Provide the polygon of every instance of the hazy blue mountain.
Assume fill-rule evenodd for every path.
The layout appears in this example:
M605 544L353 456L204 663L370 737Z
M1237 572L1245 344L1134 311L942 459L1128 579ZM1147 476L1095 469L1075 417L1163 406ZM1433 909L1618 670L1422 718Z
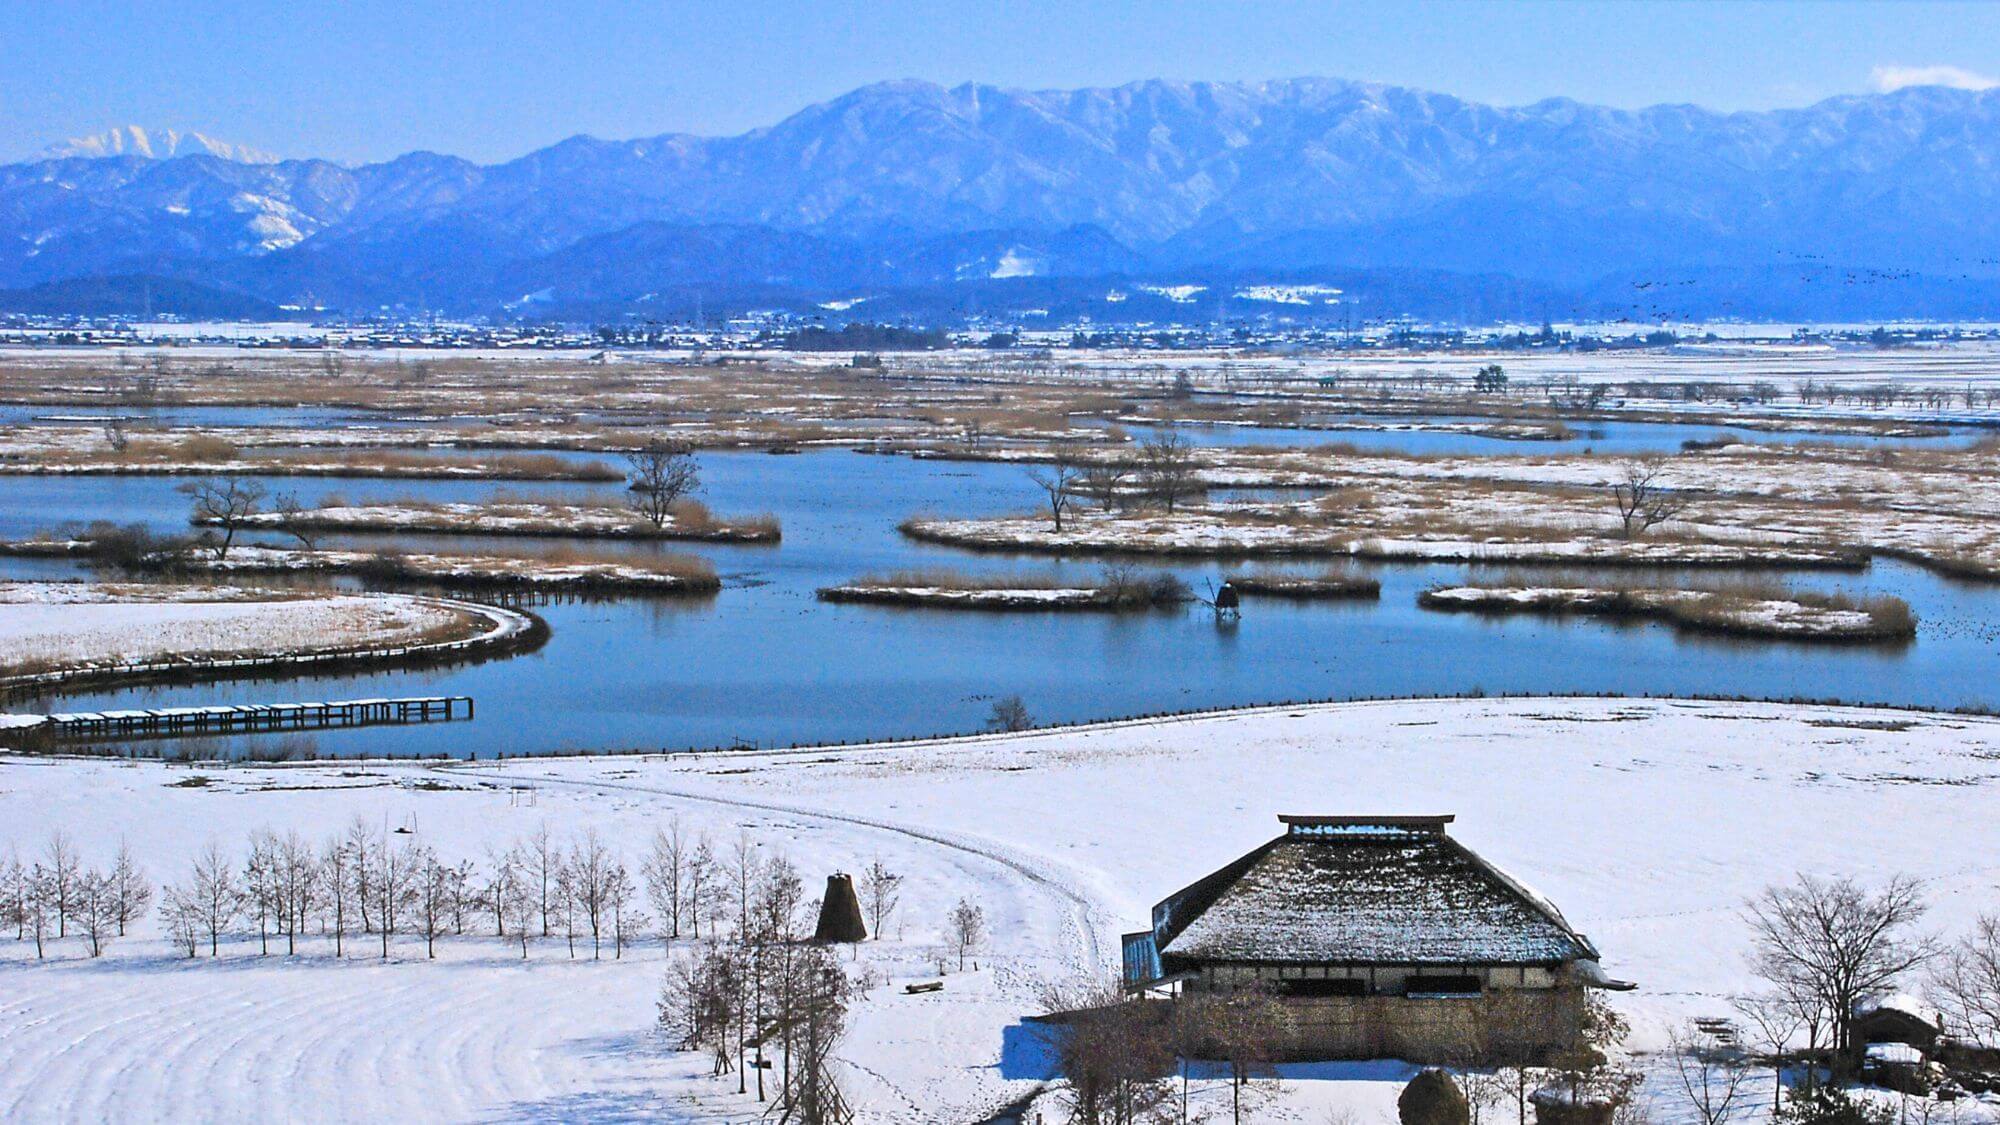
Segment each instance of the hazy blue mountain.
M1320 269L1510 275L1568 292L1645 303L1644 280L1722 278L1701 291L1728 292L1748 270L1802 277L1787 299L1808 310L1838 278L1840 307L1893 306L1920 292L1931 307L1990 291L2000 269L2000 93L1916 88L1780 111L1724 114L1684 105L1626 111L1556 100L1505 109L1408 89L1324 78L1260 83L1143 82L1112 89L1037 92L899 81L869 86L738 137L578 138L490 167L425 152L356 168L313 159L251 164L207 151L158 159L124 148L0 167L0 286L136 272L178 275L284 301L486 307L532 295L599 305L701 283L807 290L967 285L1027 278L1158 275L1159 281ZM1924 281L1859 290L1908 273Z

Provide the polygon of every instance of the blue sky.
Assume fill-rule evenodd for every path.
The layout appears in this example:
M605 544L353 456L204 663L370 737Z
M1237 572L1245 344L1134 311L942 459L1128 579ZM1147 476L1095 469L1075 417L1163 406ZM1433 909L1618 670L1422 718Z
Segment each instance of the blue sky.
M1683 0L1588 4L1467 0L1444 3L1276 2L851 3L803 0L622 3L257 2L102 3L96 0L0 0L0 160L29 157L51 142L124 124L193 129L281 154L368 161L423 147L492 162L580 133L616 138L672 132L737 133L870 81L904 77L1036 87L1107 85L1148 77L1255 79L1309 74L1372 79L1509 105L1557 95L1621 106L1687 101L1722 109L1781 107L1923 78L1978 85L2000 78L2000 5L1812 2L1744 4Z

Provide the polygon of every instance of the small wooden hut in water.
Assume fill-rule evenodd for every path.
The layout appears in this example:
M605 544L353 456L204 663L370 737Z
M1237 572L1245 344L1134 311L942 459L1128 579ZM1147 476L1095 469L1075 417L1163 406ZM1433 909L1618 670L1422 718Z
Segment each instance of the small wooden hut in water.
M1630 988L1603 976L1595 947L1550 904L1448 836L1449 816L1281 816L1286 833L1163 900L1154 908L1152 929L1124 936L1125 983L1133 991L1163 988L1194 994L1256 989L1274 994L1286 1016L1284 1027L1272 1029L1285 1056L1298 1059L1400 1058L1416 1062L1505 1063L1538 1061L1575 1044L1583 1026L1586 987Z

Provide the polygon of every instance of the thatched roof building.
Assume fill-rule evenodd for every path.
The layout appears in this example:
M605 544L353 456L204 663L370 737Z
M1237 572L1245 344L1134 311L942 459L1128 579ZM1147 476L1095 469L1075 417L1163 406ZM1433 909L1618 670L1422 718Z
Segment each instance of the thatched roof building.
M1449 816L1282 816L1286 833L1159 902L1150 930L1125 936L1125 981L1133 990L1166 986L1199 993L1257 988L1287 999L1318 1002L1306 1021L1315 1025L1293 1052L1320 1057L1371 1057L1388 1052L1412 1059L1437 1058L1463 1047L1444 1043L1438 1001L1463 1001L1451 1021L1461 1025L1505 1004L1511 1014L1484 1024L1518 1023L1535 1054L1561 1047L1575 1032L1582 986L1625 987L1602 976L1595 947L1549 902L1448 836ZM1492 1040L1495 1026L1481 1026L1479 1036Z

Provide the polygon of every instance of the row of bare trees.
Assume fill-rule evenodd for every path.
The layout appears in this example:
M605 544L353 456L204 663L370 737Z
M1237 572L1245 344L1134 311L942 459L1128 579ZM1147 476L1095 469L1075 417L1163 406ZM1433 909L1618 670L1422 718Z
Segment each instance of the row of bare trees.
M49 939L68 937L73 931L84 938L91 957L99 956L113 939L124 935L132 922L144 916L154 891L128 845L121 840L111 865L102 869L85 865L69 835L60 829L51 833L40 852L26 861L14 852L0 866L0 928L13 928L16 940L33 940L37 958L45 957Z
M1050 459L1027 470L1030 480L1043 492L1055 532L1063 531L1063 521L1086 499L1122 508L1138 505L1171 511L1202 491L1195 448L1183 434L1169 427L1150 433L1130 455L1087 456L1071 442L1058 442L1052 449Z
M639 903L639 889L625 865L590 828L565 847L544 828L504 850L490 851L483 862L443 857L413 836L374 828L358 819L345 831L315 842L296 832L253 832L240 860L213 841L195 856L182 879L162 887L159 915L164 932L187 956L220 955L222 942L254 928L261 956L281 943L286 956L299 953L302 940L315 935L330 943L335 957L346 957L351 939L370 940L384 959L399 935L422 939L427 957L435 958L440 938L484 932L519 944L522 957L528 957L531 938L561 936L571 957L587 942L593 959L601 958L608 943L614 959L648 929L649 918Z
M587 945L591 958L621 957L629 944L650 933L665 941L714 934L731 918L746 924L759 865L759 843L743 836L724 854L703 834L690 834L676 818L654 829L641 862L633 868L591 828L565 843L544 826L504 848L489 848L481 860L445 857L413 835L370 826L358 818L343 831L315 841L295 831L256 830L239 850L212 841L193 857L180 878L158 889L158 919L166 936L189 957L221 954L225 941L255 933L260 954L297 954L306 940L319 937L340 958L358 937L387 958L397 936L420 938L433 958L440 938L478 933L517 943L525 959L535 939L560 938L573 958ZM12 853L0 865L0 923L45 955L47 940L81 933L94 956L152 906L156 891L124 843L104 871L85 866L70 835L58 829L31 858ZM877 937L897 913L905 878L878 858L862 870L857 884L863 907ZM976 933L959 943L961 956L980 942Z

